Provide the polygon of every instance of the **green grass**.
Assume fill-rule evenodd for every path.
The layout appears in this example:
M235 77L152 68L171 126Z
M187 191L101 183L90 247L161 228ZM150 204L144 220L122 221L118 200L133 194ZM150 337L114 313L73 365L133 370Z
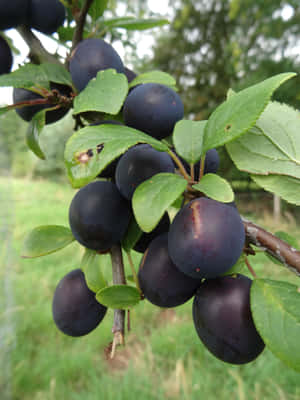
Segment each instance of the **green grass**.
M69 187L46 182L34 182L19 180L0 179L0 240L0 305L0 336L5 339L0 345L0 386L1 400L11 399L16 400L87 400L178 399L182 400L216 399L263 400L286 399L295 400L300 398L300 375L286 367L267 350L253 363L243 366L232 366L216 360L201 344L194 329L191 314L191 301L175 310L162 310L144 302L131 311L132 330L127 336L127 347L119 350L114 361L107 360L103 351L112 338L111 331L113 312L109 312L99 327L87 336L80 338L70 338L59 332L52 320L51 309L52 296L58 281L70 270L78 268L82 252L75 242L59 252L37 259L21 259L20 254L23 240L26 233L36 226L46 224L68 225L68 207L75 192ZM258 274L296 282L296 278L283 268L271 263L262 253L251 261ZM297 227L284 224L283 228L294 234L299 234Z

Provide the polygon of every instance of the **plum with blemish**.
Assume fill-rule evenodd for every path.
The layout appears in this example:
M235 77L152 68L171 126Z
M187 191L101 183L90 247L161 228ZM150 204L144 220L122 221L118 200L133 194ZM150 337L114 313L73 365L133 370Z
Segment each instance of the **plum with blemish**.
M227 204L203 197L191 201L180 210L175 217L171 225L169 233L169 253L171 258L174 263L181 271L194 278L214 278L224 273L228 270L236 263L242 252L245 240L245 231L243 223L237 209Z

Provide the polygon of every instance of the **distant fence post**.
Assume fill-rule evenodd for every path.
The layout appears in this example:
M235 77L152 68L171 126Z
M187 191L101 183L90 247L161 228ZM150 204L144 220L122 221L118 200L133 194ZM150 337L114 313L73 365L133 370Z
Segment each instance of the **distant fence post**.
M279 196L278 195L274 195L273 198L273 214L275 222L278 223L280 222L281 214L281 200Z

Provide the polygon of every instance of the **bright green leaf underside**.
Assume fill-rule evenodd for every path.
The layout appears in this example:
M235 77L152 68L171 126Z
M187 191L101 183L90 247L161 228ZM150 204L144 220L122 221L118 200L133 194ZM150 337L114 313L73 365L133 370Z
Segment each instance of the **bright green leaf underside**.
M86 282L89 289L96 293L103 288L107 286L107 283L105 279L101 270L101 266L99 260L103 256L98 254L95 250L86 249L82 259L80 267L84 273Z
M2 75L0 77L0 86L4 86L20 88L27 88L40 86L45 87L49 87L49 82L54 82L67 85L72 86L72 82L70 74L62 65L56 64L45 63L40 65L28 64L22 66L18 69L8 74Z
M288 176L274 175L265 176L261 175L250 175L256 184L264 188L264 189L277 195L291 204L300 205L300 179L293 178Z
M102 112L114 115L118 114L122 106L128 91L128 83L125 75L117 73L114 69L108 69L107 70L99 71L96 78L91 80L87 86L79 95L75 97L74 104L74 114L90 111Z
M140 84L151 83L156 83L166 85L164 86L175 87L176 85L176 80L170 75L164 72L160 71L150 71L139 75L131 82L129 86L130 88Z
M135 287L126 285L114 285L105 288L96 293L96 299L102 304L109 308L116 309L127 309L134 306L139 303L141 299L139 291Z
M175 126L173 137L173 141L177 154L184 158L188 163L195 163L199 161L201 157L202 153L202 146L204 131L205 126L207 121L200 121L180 120Z
M33 258L43 256L57 251L65 247L74 241L74 238L70 229L66 227L62 226L52 225L42 226L33 229L27 236L24 241L23 248L21 253L23 258Z
M290 367L300 372L300 353L299 348L300 326L300 290L297 286L284 282L260 279L254 281L251 288L251 308L256 327L269 349L279 358Z
M187 181L178 175L170 173L159 173L138 186L133 195L132 202L134 214L137 222L141 229L145 232L151 232L156 226L165 212L184 191L187 186Z
M193 185L193 188L205 194L206 196L218 201L227 203L228 202L232 202L234 199L234 194L230 185L229 182L215 174L209 173L203 176L198 184Z
M227 149L232 159L238 168L250 173L266 175L271 174L277 174L288 175L300 179L300 112L284 104L274 102L269 104L257 122L256 127L252 129L247 133L233 142L227 144Z

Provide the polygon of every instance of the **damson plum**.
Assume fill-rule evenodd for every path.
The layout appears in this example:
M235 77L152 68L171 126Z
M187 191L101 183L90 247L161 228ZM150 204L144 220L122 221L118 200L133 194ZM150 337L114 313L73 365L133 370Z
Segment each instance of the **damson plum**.
M1 36L0 37L0 75L2 74L6 74L10 72L12 67L13 59L11 50L8 44L5 39Z
M31 121L35 114L44 109L55 107L55 104L44 104L28 106L21 107L16 109L17 114L25 121ZM13 103L29 102L28 101L43 99L42 96L29 90L20 88L13 88ZM46 112L46 124L50 124L56 122L60 119L66 115L69 109L65 107L60 107L60 108L49 111ZM59 91L61 95L65 96L69 96L72 90L69 86L55 83L50 83L50 89Z
M107 251L115 244L120 242L127 230L131 216L130 204L122 197L114 183L106 181L95 181L83 187L77 192L72 201L69 210L69 221L72 232L76 240L84 246L91 249L102 251Z
M81 91L85 88L89 81L97 75L98 71L113 68L119 73L124 73L124 66L120 57L111 45L101 39L93 38L81 41L77 46L72 53L69 64L69 68L73 82L78 91Z
M85 279L84 274L80 269L76 269L67 274L59 283L55 291L53 299L52 308L53 318L55 323L60 330L67 335L76 337L85 335L95 329L105 316L107 308L98 302L95 297L95 293L90 290L87 285Z
M24 24L27 20L30 0L0 0L0 30L5 30L11 28L17 27L19 25Z
M265 346L255 327L251 313L249 296L251 284L251 280L243 275L227 276L205 281L199 288L193 302L193 318L195 327L199 337L210 352L215 356L225 362L236 364L243 364L253 361L263 350Z
M182 119L184 111L183 104L178 94L173 90L165 85L153 83L147 83L136 86L129 94L124 102L123 115L125 123L128 126L142 131L157 139L162 139L172 134L176 122Z
M155 305L162 307L175 307L184 303L190 299L195 293L201 282L201 281L189 277L178 270L171 260L168 253L168 234L166 233L157 237L151 242L142 259L138 275L139 283L145 298Z
M228 270L236 263L242 252L245 239L245 232L242 220L236 208L230 205L218 202L214 200L202 197L194 200L185 205L178 213L175 217L171 225L169 233L169 253L171 258L174 263L181 271L194 278L214 278L224 273Z
M137 76L137 74L133 71L130 69L126 67L124 67L124 72L128 81L128 83L131 83Z
M163 216L154 230L148 233L143 233L140 238L137 242L134 247L134 250L141 253L144 253L152 241L153 240L158 236L164 233L168 232L170 224L170 219L167 212L163 215Z
M58 28L63 25L65 19L66 13L65 8L62 3L58 0L30 0L29 12L28 19L28 25L33 28L45 34L49 35L57 31Z
M134 246L134 250L141 253L144 253L152 241L158 236L164 233L168 232L170 225L170 219L167 212L163 215L163 216L154 230L148 233L143 233L138 241Z
M141 144L129 149L120 159L117 165L115 178L117 186L123 196L130 200L137 186L157 173L168 172L173 173L175 169L171 157L166 153L157 151L147 144Z

